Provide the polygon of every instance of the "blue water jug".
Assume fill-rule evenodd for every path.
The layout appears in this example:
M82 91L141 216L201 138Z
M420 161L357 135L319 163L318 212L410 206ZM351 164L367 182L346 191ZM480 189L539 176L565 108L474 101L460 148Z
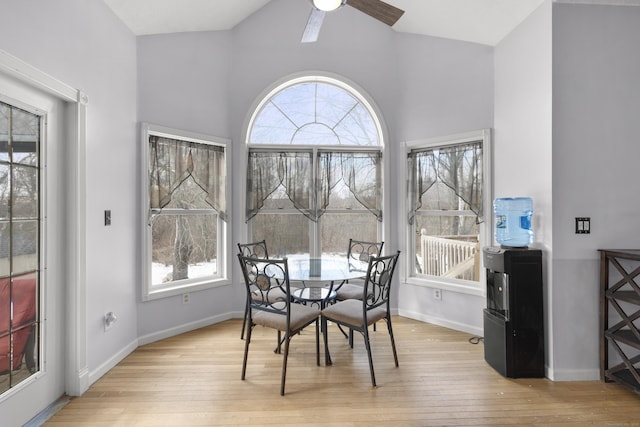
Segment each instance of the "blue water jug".
M533 202L531 198L527 197L518 197L514 198L498 198L494 200L495 230L495 239L501 246L510 247L526 247L533 242L533 233L531 225L531 219L533 211Z

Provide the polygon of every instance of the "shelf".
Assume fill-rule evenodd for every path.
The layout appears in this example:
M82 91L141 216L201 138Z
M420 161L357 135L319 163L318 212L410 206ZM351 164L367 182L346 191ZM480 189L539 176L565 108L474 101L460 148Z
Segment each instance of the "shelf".
M606 372L606 379L613 381L627 387L631 389L635 392L640 394L640 384L636 380L632 373L627 369L621 370L614 373Z
M613 332L609 331L605 331L605 335L608 339L617 341L640 350L640 341L636 335L630 330L620 330Z
M640 305L640 296L637 292L633 291L621 291L619 290L615 292L608 290L606 294L607 299L612 300L622 301L633 304Z
M640 276L640 250L600 249L600 376L603 381L613 381L627 387L636 393L640 394L640 371L638 367L640 360L640 334L637 320L640 318L640 288L635 279ZM623 362L610 366L610 354L614 355L613 349ZM621 343L627 346L623 350Z

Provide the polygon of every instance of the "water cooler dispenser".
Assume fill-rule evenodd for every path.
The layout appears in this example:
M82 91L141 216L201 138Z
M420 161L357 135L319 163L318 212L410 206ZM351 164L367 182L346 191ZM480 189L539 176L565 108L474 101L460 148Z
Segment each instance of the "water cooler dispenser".
M484 344L485 360L503 376L513 378L533 378L545 376L544 326L542 284L542 258L540 250L523 248L486 247L482 250L487 279L487 306L483 313L484 323Z

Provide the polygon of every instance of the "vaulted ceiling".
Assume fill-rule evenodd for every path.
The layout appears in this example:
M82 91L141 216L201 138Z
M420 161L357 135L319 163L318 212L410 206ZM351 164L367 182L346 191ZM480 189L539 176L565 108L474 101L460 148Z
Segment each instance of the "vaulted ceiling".
M385 0L390 4L406 12L393 27L394 31L446 38L495 46L499 42L541 4L545 0ZM258 10L274 0L105 0L106 4L115 12L136 35L143 35L195 31L213 31L230 29ZM640 6L640 0L552 0L557 3L601 4L627 6ZM310 0L297 0L303 2L309 2L309 10L312 10Z
M395 31L440 37L473 42L490 45L495 45L544 1L542 0L387 0L387 3L406 11L393 27ZM247 17L274 0L105 0L115 13L127 24L134 34L139 35L193 31L227 30L232 28Z

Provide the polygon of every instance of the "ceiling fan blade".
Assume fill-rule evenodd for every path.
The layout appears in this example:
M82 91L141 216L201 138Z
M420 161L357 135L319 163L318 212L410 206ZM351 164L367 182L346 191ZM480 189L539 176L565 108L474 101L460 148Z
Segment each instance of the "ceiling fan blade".
M364 13L392 27L400 18L404 13L404 11L380 0L347 0L347 4Z
M318 9L314 8L312 10L305 28L301 41L303 43L315 42L318 38L325 14L325 12Z

